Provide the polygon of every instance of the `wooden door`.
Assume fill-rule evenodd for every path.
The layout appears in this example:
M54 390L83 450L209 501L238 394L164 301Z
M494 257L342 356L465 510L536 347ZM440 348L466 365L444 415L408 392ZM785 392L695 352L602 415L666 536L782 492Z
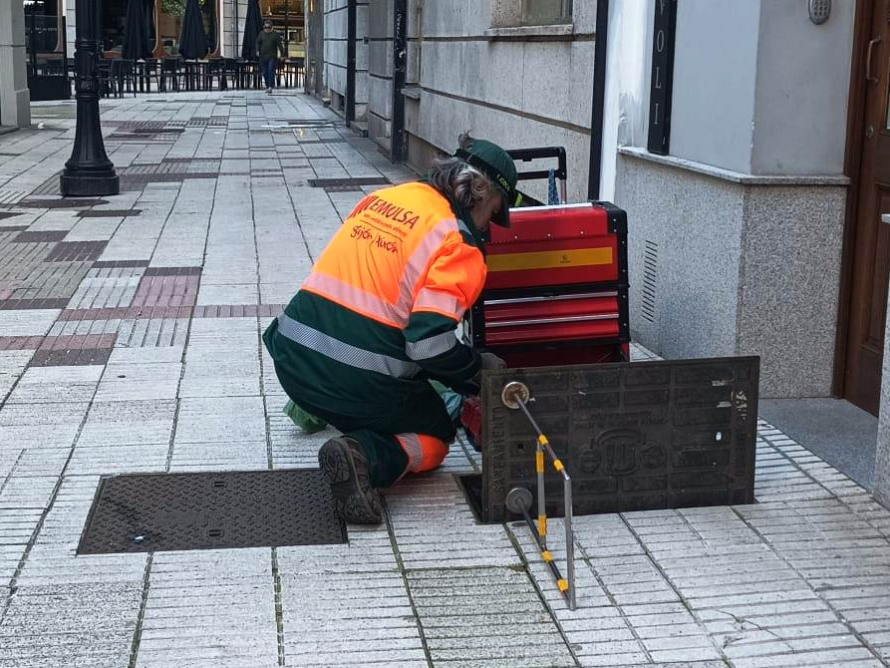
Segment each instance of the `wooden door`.
M849 324L845 365L844 398L877 416L879 404L890 264L890 224L882 223L882 216L890 216L890 116L887 111L890 94L890 0L875 0L872 11L870 36L863 45L865 52L862 71L853 75L864 77L864 121L862 125L859 191L851 195L858 197Z

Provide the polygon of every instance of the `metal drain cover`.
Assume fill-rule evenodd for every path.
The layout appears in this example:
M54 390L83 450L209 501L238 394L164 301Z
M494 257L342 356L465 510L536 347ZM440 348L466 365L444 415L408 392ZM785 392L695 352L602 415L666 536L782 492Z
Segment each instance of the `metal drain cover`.
M295 470L205 473L121 475L101 479L78 549L77 554L121 553L342 543L347 542L346 526L335 514L330 488L317 468Z

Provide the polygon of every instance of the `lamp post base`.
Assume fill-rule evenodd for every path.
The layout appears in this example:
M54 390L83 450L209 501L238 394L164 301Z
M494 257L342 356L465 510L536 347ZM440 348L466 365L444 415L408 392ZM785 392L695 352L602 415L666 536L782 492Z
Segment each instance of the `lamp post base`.
M116 195L119 193L119 177L112 169L109 175L71 175L63 174L60 178L60 185L61 195L68 197L90 197Z
M99 71L101 9L101 0L75 0L76 27L75 54L77 116L74 143L71 155L60 178L60 190L64 197L90 197L119 194L119 179L105 150L100 119L99 99L101 90Z

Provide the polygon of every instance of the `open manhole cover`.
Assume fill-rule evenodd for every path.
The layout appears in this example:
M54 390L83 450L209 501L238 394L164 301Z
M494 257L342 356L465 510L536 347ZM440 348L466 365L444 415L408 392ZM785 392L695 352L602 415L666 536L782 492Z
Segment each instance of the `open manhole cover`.
M529 409L572 478L573 508L576 515L719 505L753 504L754 500L759 364L758 357L723 358L509 369L490 372L482 379L482 441L481 516L487 523L507 520L506 498L510 490L520 486L537 493L535 432L522 412L505 407L501 396L508 381L524 382L531 394ZM548 464L545 482L547 514L555 517L564 515L562 477ZM469 500L474 498L473 482L463 481Z
M123 475L103 478L100 482L78 549L77 554L123 553L207 549L346 543L347 537L346 526L335 514L330 488L318 469L275 471Z

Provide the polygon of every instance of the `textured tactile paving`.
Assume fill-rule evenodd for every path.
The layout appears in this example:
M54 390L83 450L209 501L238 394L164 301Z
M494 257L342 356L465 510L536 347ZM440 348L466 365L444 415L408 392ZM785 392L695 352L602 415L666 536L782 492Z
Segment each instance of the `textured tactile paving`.
M202 267L148 267L144 275L147 276L196 276L202 274Z
M485 519L495 521L506 519L505 498L511 488L521 486L535 490L535 433L523 413L503 406L500 393L509 381L524 381L533 396L528 408L571 475L575 513L580 514L746 503L753 503L759 357L578 366L571 369L549 368L505 370L486 376L482 393L484 426L482 506ZM563 515L562 479L548 463L546 483L548 514Z
M82 209L106 204L110 203L106 200L102 199L74 198L70 199L23 199L16 204L17 207L28 208L65 209L63 208Z
M76 241L72 242L59 242L44 260L48 262L73 261L94 261L100 257L107 244L107 241Z
M177 307L194 305L197 298L199 275L195 274L164 274L152 273L149 267L141 280L132 302L132 306L160 306Z
M0 350L35 350L39 347L43 340L43 336L0 336Z
M136 552L342 543L346 541L346 526L336 517L329 485L317 469L303 470L140 475L126 475L102 479L78 549L78 554L93 554L113 552Z
M383 177L357 177L355 178L324 178L310 179L308 183L310 187L321 188L349 188L355 190L359 190L363 186L390 185L390 181Z
M94 262L92 266L97 269L104 268L130 268L149 267L149 260L117 260L107 261L99 260Z
M208 173L169 173L147 174L125 175L120 176L120 182L121 190L128 191L141 190L150 183L170 183L181 182L188 179L215 179L219 174L207 172Z
M8 299L0 301L0 310L23 310L46 309L61 309L66 307L69 302L69 298L37 298L33 299Z
M78 217L83 218L113 218L138 216L142 213L140 209L93 209L78 212Z
M50 231L23 231L10 241L14 243L56 242L62 241L69 232L66 230L54 230Z
M285 304L249 304L245 305L200 305L195 307L193 317L198 318L222 318L245 317L260 317L267 318L276 316L284 310Z
M23 277L11 295L11 299L45 299L68 298L75 294L81 282L89 272L92 264L91 260L74 260L60 259L52 262L41 262L33 266L29 272Z
M107 363L112 352L112 348L75 348L71 349L49 350L38 350L31 359L30 366L37 367L60 366L79 366L102 365Z
M166 318L189 318L192 313L192 306L132 306L128 307L82 308L64 310L59 317L59 321L108 320ZM2 302L0 302L0 308L2 308Z
M435 569L411 571L407 574L408 586L433 664L471 666L479 665L518 668L568 668L578 665L563 639L557 626L546 610L528 574L512 568L470 568L466 569Z

